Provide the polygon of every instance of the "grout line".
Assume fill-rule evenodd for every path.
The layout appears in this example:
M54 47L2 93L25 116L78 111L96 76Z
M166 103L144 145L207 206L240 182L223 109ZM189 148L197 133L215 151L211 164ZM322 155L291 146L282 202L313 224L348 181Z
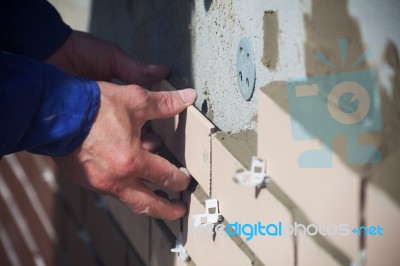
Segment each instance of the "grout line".
M252 265L259 266L264 265L260 259L257 256L242 239L237 235L233 235L235 236L228 236L245 255L249 258L252 263ZM205 200L210 198L206 193L202 187L198 184L193 192L193 194L198 201L199 201L201 205L205 206ZM223 224L226 226L228 225L228 221L224 218Z
M293 220L301 223L305 225L311 224L310 220L291 198L272 180L267 185L268 191L289 210L292 216ZM325 238L319 235L314 235L311 239L338 262L339 263L344 266L351 265L351 259L342 251L335 246Z
M294 266L298 266L298 237L297 235L293 235L292 237L293 241L294 253ZM292 223L296 222L295 221L293 215L292 216Z
M250 260L253 266L261 266L265 265L251 249L241 237L235 234L234 236L228 236L238 247ZM223 224L226 226L230 223L224 218L224 220Z
M212 197L212 157L213 159L212 154L213 154L212 149L212 138L210 133L209 137L210 145L210 153L209 157L210 159L209 176L209 193L211 199Z
M368 182L367 178L363 178L361 179L360 194L360 227L362 226L366 226L366 219L365 214L366 200L367 186ZM360 239L360 250L365 250L366 246L366 236L365 231L362 231L362 233Z
M360 207L359 211L360 219L360 227L365 226L366 226L366 219L365 215L366 209L366 195L367 191L368 179L367 177L363 177L362 179L361 177L360 194ZM365 262L366 252L366 233L363 231L360 236L359 247L359 256L358 258L359 262L359 266L363 266L367 263Z

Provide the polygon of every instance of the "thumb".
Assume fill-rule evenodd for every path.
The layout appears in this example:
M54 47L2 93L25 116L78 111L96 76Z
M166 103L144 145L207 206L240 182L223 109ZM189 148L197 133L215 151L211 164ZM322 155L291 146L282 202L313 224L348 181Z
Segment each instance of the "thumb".
M169 67L162 65L155 65L145 64L139 63L131 58L124 52L120 49L115 50L115 64L114 75L124 82L128 84L137 84L141 86L146 86L154 84L164 79L170 75L170 71Z
M181 112L190 105L193 104L197 96L195 89L182 89L184 90L171 91L149 92L150 94L147 99L145 115L146 120L160 119L165 118L171 117Z

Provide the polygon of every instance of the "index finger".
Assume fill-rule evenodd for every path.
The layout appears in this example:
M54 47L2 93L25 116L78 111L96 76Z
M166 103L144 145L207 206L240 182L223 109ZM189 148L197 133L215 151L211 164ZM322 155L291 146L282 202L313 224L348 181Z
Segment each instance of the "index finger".
M148 92L148 96L146 100L144 108L144 112L146 120L160 119L167 118L171 117L178 114L184 110L189 106L193 104L196 98L196 91L193 89L184 89L182 90L170 91Z

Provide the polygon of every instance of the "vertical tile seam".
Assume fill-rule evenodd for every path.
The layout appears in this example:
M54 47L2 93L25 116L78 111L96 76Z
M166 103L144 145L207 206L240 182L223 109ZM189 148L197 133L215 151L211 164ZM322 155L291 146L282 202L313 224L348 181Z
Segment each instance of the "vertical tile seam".
M268 191L289 211L294 221L300 222L303 224L310 224L311 222L308 216L304 213L303 208L300 208L294 200L275 182L274 178L272 178L267 187ZM339 247L332 243L327 239L320 236L315 236L310 239L323 250L337 262L341 265L345 266L351 264L351 258L344 253ZM265 89L267 87L262 87L260 91L258 107L258 112L260 109L260 100L263 97L269 97ZM268 171L268 163L267 165L267 173Z
M293 244L294 252L294 266L298 266L298 236L296 235L292 235ZM295 221L294 215L291 212L292 223L296 222Z
M211 132L209 135L209 142L210 147L209 152L210 150L209 159L210 157L209 162L209 194L211 199L212 197L212 165L213 157L212 138L212 134L215 132Z
M229 236L230 239L249 260L251 261L252 265L260 266L264 265L264 264L258 257L250 247L238 236ZM216 127L209 135L210 137L210 186L209 197L212 198L212 160L213 148L212 150L213 144L212 140L214 134L219 131ZM224 216L223 224L226 226L228 225L228 222ZM197 193L193 195L200 201L204 207L204 202L202 203L202 201L197 197ZM198 185L198 189L203 190L203 188L201 188L202 187ZM203 194L205 194L204 191Z
M292 221L303 223L301 224L307 225L312 224L310 220L300 207L272 180L269 183L269 191L282 205L286 207L292 217ZM351 259L341 250L327 239L321 236L316 235L310 239L316 244L337 262L341 265L350 265ZM298 257L295 259L298 260ZM298 244L298 240L296 243Z
M359 224L360 228L367 225L366 216L366 206L367 188L369 179L368 176L365 176L361 178L360 183L360 191L359 198L360 196L359 211ZM359 239L359 257L357 258L360 264L361 265L365 265L365 259L367 247L366 244L366 236L365 232L362 232Z

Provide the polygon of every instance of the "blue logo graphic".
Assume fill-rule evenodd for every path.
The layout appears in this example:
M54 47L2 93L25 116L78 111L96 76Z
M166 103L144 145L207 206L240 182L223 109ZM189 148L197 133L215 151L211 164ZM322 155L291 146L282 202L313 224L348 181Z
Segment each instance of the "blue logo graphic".
M346 136L347 144L347 152L346 161L350 164L380 163L382 153L375 147L359 143L358 138L360 133L377 132L382 129L382 122L380 112L380 103L375 74L369 69L355 71L341 72L319 76L289 80L286 85L292 128L292 134L295 141L309 140L319 138L324 146L319 150L308 150L299 155L298 163L300 168L332 168L332 144L334 137ZM339 43L342 66L344 66L347 48L347 40L341 39ZM321 53L317 53L315 58L332 68L338 67ZM355 67L365 61L371 54L368 50L357 59L351 67Z

